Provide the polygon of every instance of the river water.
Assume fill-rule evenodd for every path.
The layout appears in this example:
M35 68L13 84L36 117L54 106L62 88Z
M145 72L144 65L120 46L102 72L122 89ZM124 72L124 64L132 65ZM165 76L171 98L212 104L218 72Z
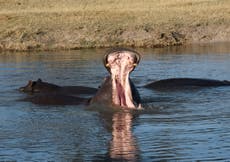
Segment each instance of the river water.
M144 110L139 112L123 111L114 112L95 107L93 110L82 105L76 106L40 106L18 100L26 96L16 89L26 84L28 80L36 80L40 78L45 81L61 85L83 85L93 87L98 87L103 79L108 74L103 66L102 61L103 54L107 49L94 49L69 51L26 53L0 53L0 161L77 161L230 161L230 87L195 88L172 91L156 91L145 89L143 85L155 80L177 77L187 77L206 78L224 80L230 80L230 44L222 43L179 47L175 47L156 49L137 49L142 55L142 59L139 65L131 75L131 77L138 89L142 98Z

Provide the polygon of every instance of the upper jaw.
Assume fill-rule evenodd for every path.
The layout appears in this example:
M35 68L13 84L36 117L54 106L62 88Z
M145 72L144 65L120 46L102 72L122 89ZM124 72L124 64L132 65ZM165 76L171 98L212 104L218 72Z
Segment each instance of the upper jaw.
M135 51L128 49L124 48L121 48L117 49L113 49L107 52L104 57L103 62L106 69L111 73L111 68L113 68L113 65L117 64L118 66L120 63L124 63L126 60L126 63L128 63L131 70L130 72L134 70L135 68L139 63L141 56L140 58L140 54ZM129 57L129 60L122 59L122 57Z

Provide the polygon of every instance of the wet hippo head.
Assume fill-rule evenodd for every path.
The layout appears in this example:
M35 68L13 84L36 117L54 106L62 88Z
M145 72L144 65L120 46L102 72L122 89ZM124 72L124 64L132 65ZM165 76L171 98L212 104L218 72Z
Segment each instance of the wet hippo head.
M43 80L39 79L36 81L29 80L27 85L23 87L20 87L19 90L23 92L36 92L36 90L35 86L37 83L41 83L42 81Z
M96 95L97 96L92 99L94 101L103 100L112 103L112 105L130 108L135 108L139 106L137 100L136 102L137 96L137 92L129 77L130 74L135 68L138 64L140 60L140 54L132 50L121 48L123 49L115 49L108 52L104 57L104 64L105 68L109 71L110 75L105 81Z
M40 79L36 80L38 81L28 81L28 84L24 87L19 88L20 91L24 92L28 92L32 93L37 92L48 92L56 89L60 87L59 86L52 84L44 82Z

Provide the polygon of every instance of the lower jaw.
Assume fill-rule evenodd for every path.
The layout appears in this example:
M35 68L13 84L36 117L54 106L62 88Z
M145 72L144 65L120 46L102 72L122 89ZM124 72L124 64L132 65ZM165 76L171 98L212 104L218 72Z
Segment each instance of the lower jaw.
M125 93L124 89L124 85L123 87L122 85L116 78L115 84L116 82L116 87L115 85L116 88L117 94L116 98L117 96L118 105L124 107L126 107L127 106L126 101L126 97L124 91Z
M129 102L127 104L127 101L133 100L129 98L131 97L130 96L126 94L127 90L125 92L125 88L129 88L130 90L130 87L125 87L125 85L129 85L129 83L124 85L121 84L120 81L114 78L112 78L112 83L113 81L112 86L113 86L112 91L113 91L112 95L113 99L112 100L114 104L114 105L119 106L125 108L135 108L135 105L134 104ZM128 80L129 79L125 80L128 81ZM131 91L130 94L132 94Z

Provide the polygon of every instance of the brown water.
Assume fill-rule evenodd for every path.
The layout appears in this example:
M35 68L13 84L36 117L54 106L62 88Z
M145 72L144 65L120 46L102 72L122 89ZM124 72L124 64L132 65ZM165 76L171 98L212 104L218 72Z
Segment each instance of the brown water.
M40 78L45 81L62 85L84 85L94 87L98 87L107 73L102 64L102 59L105 49L95 50L82 50L67 52L7 53L0 53L0 161L117 161L163 161L167 160L180 161L230 161L230 87L219 87L199 89L190 89L178 91L154 91L143 88L141 86L155 80L176 77L193 77L226 80L230 80L230 44L222 43L223 44L198 45L183 47L175 47L160 49L138 49L143 55L141 63L131 75L142 97L145 110L136 113L132 112L114 112L102 107L86 108L82 105L78 106L40 106L29 103L16 101L26 95L18 92L17 88L26 84L28 80L36 80Z

